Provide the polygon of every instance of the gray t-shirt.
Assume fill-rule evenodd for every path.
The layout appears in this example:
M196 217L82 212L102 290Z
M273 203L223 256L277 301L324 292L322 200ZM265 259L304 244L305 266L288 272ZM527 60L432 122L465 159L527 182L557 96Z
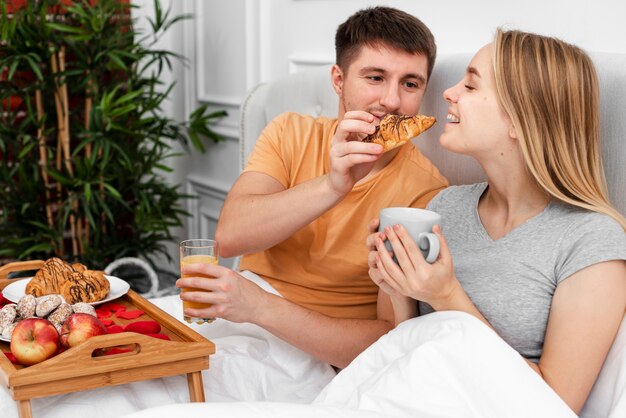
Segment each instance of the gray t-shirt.
M626 258L626 232L614 219L607 216L577 208L554 200L539 214L519 226L505 236L495 241L488 235L478 215L477 207L479 199L487 187L486 182L467 186L452 186L438 194L431 202L427 208L442 214L442 228L451 252L457 277L472 301L503 339L527 359L537 362L542 354L543 344L552 298L558 284L579 270L599 262ZM420 301L420 314L432 312L432 307Z

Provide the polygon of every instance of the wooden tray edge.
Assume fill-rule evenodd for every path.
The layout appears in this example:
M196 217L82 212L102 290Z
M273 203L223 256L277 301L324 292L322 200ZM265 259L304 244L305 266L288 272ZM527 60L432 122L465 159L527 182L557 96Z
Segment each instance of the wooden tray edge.
M130 370L152 365L162 365L179 361L197 358L208 357L215 352L215 345L207 340L199 342L167 341L131 332L117 333L93 337L76 347L67 350L45 361L32 366L17 370L8 376L8 387L48 382L79 377L102 374L120 370ZM92 353L97 350L110 347L135 344L139 347L139 351L135 353L97 357L92 357Z

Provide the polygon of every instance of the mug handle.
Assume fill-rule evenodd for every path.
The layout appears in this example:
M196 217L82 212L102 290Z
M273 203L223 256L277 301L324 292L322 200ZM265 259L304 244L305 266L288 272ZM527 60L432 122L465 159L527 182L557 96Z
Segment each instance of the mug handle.
M440 252L440 243L438 237L434 233L428 232L423 232L418 235L417 242L418 246L423 253L426 252L425 259L427 262L432 264L438 257Z

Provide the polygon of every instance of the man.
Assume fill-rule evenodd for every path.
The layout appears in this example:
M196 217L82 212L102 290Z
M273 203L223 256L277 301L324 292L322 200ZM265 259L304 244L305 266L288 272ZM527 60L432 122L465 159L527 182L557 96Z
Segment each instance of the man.
M233 186L224 204L216 233L221 256L228 257L244 254L240 269L252 271L279 292L282 297L268 292L234 271L220 266L197 265L186 273L200 272L213 276L216 280L180 279L178 286L202 288L213 292L185 292L182 299L213 303L212 308L185 311L190 314L214 316L236 322L249 322L260 326L283 340L336 367L344 368L362 351L393 327L394 321L390 299L369 280L365 241L368 231L368 220L376 217L381 208L391 206L424 207L448 182L411 142L384 154L381 145L360 141L372 132L386 113L417 115L436 56L434 38L426 26L415 17L393 8L377 7L359 11L338 27L336 35L336 62L331 71L331 81L339 99L338 119L287 113L280 115L268 125L258 140L247 167Z

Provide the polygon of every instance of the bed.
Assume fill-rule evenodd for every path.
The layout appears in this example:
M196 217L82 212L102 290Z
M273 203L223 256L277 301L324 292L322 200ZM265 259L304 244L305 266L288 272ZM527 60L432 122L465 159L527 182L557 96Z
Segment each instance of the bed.
M134 418L183 416L274 417L370 417L390 416L437 417L523 417L534 416L571 417L575 416L560 399L524 362L519 356L488 328L474 318L458 312L443 312L407 321L378 341L338 374L329 366L290 346L260 328L250 324L234 324L219 320L209 326L193 326L216 344L217 352L211 359L211 368L203 374L207 403L190 405L185 377L178 376L34 400L32 405L35 418L74 417L107 418L127 415ZM250 92L242 107L240 147L242 167L260 131L271 118L286 110L322 115L336 115L337 100L329 82L329 67L320 67L259 86ZM626 105L626 54L591 54L598 68L601 88L603 155L612 200L622 213L626 213L626 119L622 116ZM587 418L621 418L626 416L626 324L625 320L580 417ZM416 142L435 163L454 185L484 180L479 168L471 159L446 153L439 148L437 139L444 124L437 124ZM460 78L471 57L465 54L439 56L421 113L434 115L441 121L445 120L446 108L440 93ZM6 389L0 388L0 417L17 418L17 409ZM177 318L182 318L180 301L175 295L151 300ZM259 281L261 285L273 291L267 284ZM250 280L259 280L249 273Z

